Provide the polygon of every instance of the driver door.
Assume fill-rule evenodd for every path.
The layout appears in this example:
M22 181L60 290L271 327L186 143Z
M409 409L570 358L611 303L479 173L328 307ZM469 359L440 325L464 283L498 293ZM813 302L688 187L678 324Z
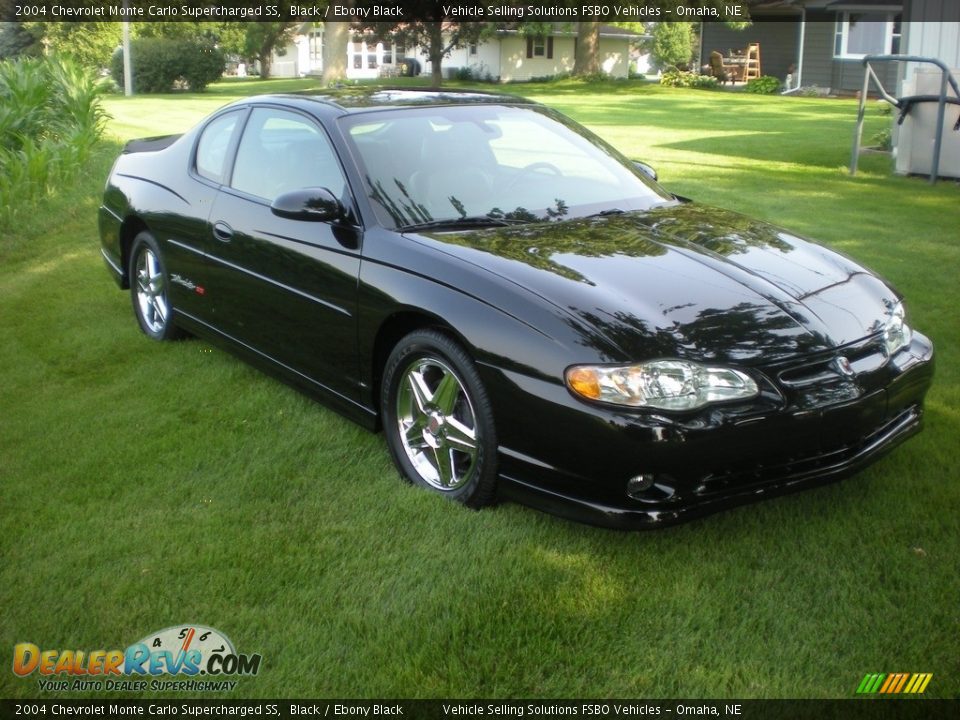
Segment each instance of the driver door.
M216 294L215 305L219 327L248 349L354 402L359 398L359 389L356 341L357 285L360 263L360 229L342 224L281 218L271 212L271 201L284 192L311 187L326 187L348 207L352 207L348 186L332 144L323 130L311 117L276 107L256 107L251 111L238 146L230 180L219 192L209 215L212 237L208 244L215 270L209 291Z

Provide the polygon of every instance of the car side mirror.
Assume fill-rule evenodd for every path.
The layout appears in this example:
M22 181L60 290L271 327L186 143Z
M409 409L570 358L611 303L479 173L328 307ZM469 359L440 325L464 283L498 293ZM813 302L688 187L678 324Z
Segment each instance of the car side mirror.
M286 192L275 198L271 205L271 211L277 216L295 220L322 222L341 220L345 214L343 206L329 189L313 187Z
M633 163L636 169L640 170L645 175L654 181L658 181L658 176L656 170L651 166L641 161L634 160Z

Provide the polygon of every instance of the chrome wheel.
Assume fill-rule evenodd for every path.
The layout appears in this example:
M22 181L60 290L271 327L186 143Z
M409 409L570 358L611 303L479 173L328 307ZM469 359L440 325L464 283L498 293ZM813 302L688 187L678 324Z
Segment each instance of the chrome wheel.
M430 328L413 331L399 340L386 359L380 389L380 405L387 444L394 461L403 476L411 482L472 508L480 508L495 501L498 476L498 442L491 403L476 365L463 346L443 331Z
M130 261L128 269L128 277L133 308L141 330L149 337L157 341L174 340L184 336L184 332L178 327L176 313L168 292L167 273L163 255L157 242L149 232L143 231L138 234L134 240L130 252Z
M446 363L435 357L420 357L408 365L401 375L396 395L396 418L400 441L409 461L422 480L435 489L446 492L458 490L472 480L478 468L478 444L480 440L474 407L462 381Z
M136 297L140 316L147 329L154 334L160 334L166 326L169 315L169 305L167 300L165 283L162 269L159 260L151 248L144 246L137 258L136 265Z

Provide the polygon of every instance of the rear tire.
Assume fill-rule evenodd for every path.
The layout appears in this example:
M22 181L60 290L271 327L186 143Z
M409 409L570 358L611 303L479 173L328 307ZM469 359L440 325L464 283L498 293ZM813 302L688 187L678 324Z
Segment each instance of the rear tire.
M134 312L141 330L149 337L158 341L179 339L185 335L174 323L174 312L169 300L169 278L159 246L154 237L146 230L136 236L132 246L128 271Z
M432 330L422 330L406 335L392 351L386 363L381 390L381 408L387 444L396 465L409 481L471 507L478 508L491 503L495 496L497 473L497 441L491 406L475 365L462 347L445 335Z

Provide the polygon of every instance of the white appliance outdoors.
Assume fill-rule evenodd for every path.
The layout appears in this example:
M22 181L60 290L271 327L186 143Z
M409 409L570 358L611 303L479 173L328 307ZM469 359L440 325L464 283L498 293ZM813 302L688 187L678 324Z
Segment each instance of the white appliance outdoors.
M896 173L901 174L929 175L931 171L938 110L938 102L920 102L913 106L900 127L895 124L898 114L894 111L894 131L896 139ZM947 103L943 124L942 142L938 175L942 177L960 178L960 131L953 130L960 114L960 105ZM900 97L908 97L921 95L940 96L942 74L940 70L920 67L916 69L912 76L903 81ZM948 83L947 96L957 98L956 94ZM953 69L951 74L960 81L960 70Z

